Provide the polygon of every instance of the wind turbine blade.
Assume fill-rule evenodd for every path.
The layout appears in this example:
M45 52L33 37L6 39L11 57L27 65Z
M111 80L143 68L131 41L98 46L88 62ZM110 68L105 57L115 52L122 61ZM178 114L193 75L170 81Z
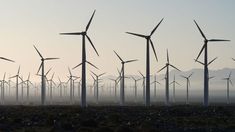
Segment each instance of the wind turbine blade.
M97 77L99 76L92 71L90 71L91 73Z
M52 80L53 80L55 72L54 74L53 72L51 79Z
M7 60L5 61L16 62L14 61L13 60L2 57L0 57L0 59Z
M60 33L60 35L82 35L82 32L74 32L72 33Z
M189 78L194 74L192 73L187 77Z
M18 68L17 75L19 75L20 71L20 65Z
M98 56L99 56L99 55L94 45L88 35L86 35L87 38L95 51Z
M3 77L3 81L5 81L6 72L5 72Z
M88 61L86 61L86 62L95 68L99 70L100 69L93 64Z
M147 37L144 35L139 34L135 33L127 32L125 33L129 34L140 37L145 38Z
M91 73L91 77L92 77L94 81L96 80L92 74Z
M61 84L61 81L59 77L58 78L58 79Z
M230 78L222 78L222 80L228 80Z
M121 61L122 62L124 62L120 56L114 51L114 52L116 55Z
M28 81L30 77L30 72L27 79Z
M181 86L178 82L174 82L177 84Z
M150 38L150 43L152 47L152 49L154 53L156 60L158 61L157 55L155 49L154 45L151 39Z
M164 18L161 19L161 20L157 25L152 31L150 35L151 36L152 36L161 23L162 22Z
M233 84L231 80L229 80L230 83L233 87Z
M182 75L179 75L182 77L186 79L187 79L187 77Z
M83 64L81 63L79 64L73 68L71 69L75 69L81 65Z
M10 77L9 79L17 77L17 75Z
M46 77L47 75L51 70L53 68L50 68L45 75Z
M28 82L32 85L34 84L30 81Z
M71 77L72 75L70 68L68 66L68 70Z
M170 66L179 71L182 71L180 70L174 66L170 64L169 63Z
M194 21L194 22L196 25L202 36L205 40L207 40L204 34L195 20Z
M168 48L167 51L167 61L169 64L169 59Z
M107 73L103 73L99 75L99 77L104 75L105 74Z
M52 79L52 83L56 86L56 84Z
M228 76L229 80L232 74L232 70L229 74L229 78Z
M59 59L61 58L46 58L43 60L50 60Z
M130 60L124 62L126 63L130 63L131 62L138 61L136 58L135 60Z
M216 76L211 76L213 77L209 77L209 79L212 79Z
M19 76L18 76L22 82L23 82L23 78Z
M218 57L215 58L208 63L208 65L209 65L215 61Z
M136 80L132 75L131 77L135 82Z
M205 64L200 61L195 59L194 58L195 62L201 63L200 64L204 65Z
M220 41L230 41L230 40L218 39L211 39L207 41L213 42Z
M109 78L109 80L113 81L117 81L114 79Z
M205 47L205 44L204 44L197 57L196 59L197 61L200 56Z
M42 66L42 63L41 63L37 72L37 74L38 74Z
M141 75L144 79L144 75L139 71L138 71Z
M96 11L95 9L86 27L86 32L88 30L92 20Z
M117 70L119 74L119 77L121 75L121 71L117 68Z
M158 73L167 67L167 65L166 65L158 71Z
M36 47L37 46L33 45L35 49L41 58L44 59L43 57L39 51Z

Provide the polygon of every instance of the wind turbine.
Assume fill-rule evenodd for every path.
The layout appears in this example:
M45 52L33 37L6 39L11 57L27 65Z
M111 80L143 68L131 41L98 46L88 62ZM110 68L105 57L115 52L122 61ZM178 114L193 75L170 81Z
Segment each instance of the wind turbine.
M72 98L74 102L75 100L75 91L74 93L75 89L75 81L81 77L73 76L72 81L72 89L73 87L72 92ZM79 86L78 85L78 87L79 87ZM80 90L80 89L79 88L79 90ZM79 93L79 92L78 91L78 93Z
M143 89L143 100L145 104L146 102L146 95L145 82L146 78L139 70L139 72L142 77L143 81L142 85Z
M21 96L22 104L24 102L23 98L24 100L24 84L25 84L23 79L23 75L21 78L19 75L19 77L21 81L19 84L20 86L21 84Z
M34 46L35 49L39 55L41 59L41 63L39 68L37 72L38 75L39 72L41 68L41 105L45 105L46 95L46 85L45 81L44 68L44 61L51 60L60 59L58 58L44 58L37 48Z
M166 77L165 82L166 80L166 95L165 93L166 97L166 105L169 105L169 66L170 66L175 69L179 71L180 71L180 70L171 64L170 64L169 60L168 49L167 51L167 62L163 68L158 71L159 72L166 68Z
M230 100L229 89L229 84L233 85L231 79L232 72L230 72L228 77L227 78L223 78L222 80L226 80L227 84L227 104L230 104Z
M206 108L209 104L209 91L208 76L209 76L208 73L208 52L207 50L208 42L215 42L219 41L217 42L225 41L229 41L231 40L215 39L210 39L208 40L204 34L195 20L194 21L194 22L196 25L200 33L204 39L204 43L203 46L200 51L195 61L197 61L204 49L204 64L203 62L204 66L204 106L206 106Z
M82 35L82 64L81 62L82 66L82 90L81 103L81 107L86 107L86 62L91 65L92 65L91 63L86 60L86 45L85 43L86 37L90 43L98 56L99 56L99 55L89 36L88 37L87 32L88 30L95 13L95 11L94 11L86 27L85 31L80 32L66 33L59 33L62 35Z
M93 87L96 88L96 92L95 95L96 99L96 103L98 103L99 95L99 80L101 79L98 79L106 73L103 73L98 75L91 71L92 73L95 77L96 83L95 82L96 86L97 87Z
M26 80L22 83L26 83L27 91L27 101L29 104L29 84L33 85L31 81L30 80L30 72L27 79L28 80Z
M141 80L141 78L137 79L132 76L131 77L134 81L134 92L135 98L135 102L137 102L137 82Z
M3 80L1 80L1 100L3 105L5 102L5 83L9 84L7 83L9 82L5 81L6 72L5 74L4 72Z
M49 93L50 97L50 102L52 105L52 100L53 86L52 87L53 83L56 87L56 83L53 81L54 75L55 74L54 72L49 80L47 80L49 84L49 91L50 95Z
M126 32L126 33L136 36L140 37L145 38L147 42L146 49L146 100L145 104L146 106L150 106L150 54L149 52L150 48L150 44L149 46L150 42L155 56L156 60L158 60L157 57L155 49L153 43L151 39L151 37L154 33L163 20L162 18L161 20L158 24L152 31L150 34L151 35L145 35L139 34L128 32Z
M4 57L0 57L0 59L5 60L11 62L16 62L10 59L8 59ZM3 93L2 96L3 94L2 98L3 97L4 100L4 92L4 88L3 89L2 87L2 92L0 93ZM3 82L3 88L4 86L4 83L6 82ZM4 78L5 80L5 76L4 74ZM9 88L10 90L10 85Z
M20 80L18 80L20 76L19 75L20 71L20 67L19 65L18 71L16 75L9 78L16 78L16 103L18 104L19 103L18 94L18 86L19 82L18 81Z
M63 83L58 76L59 83L58 88L60 88L60 99L62 96L62 89Z
M110 78L108 79L114 82L114 89L115 99L116 101L117 93L117 87L118 83L120 80L120 78L118 77L115 79Z
M66 82L70 82L70 103L72 103L74 99L73 96L74 98L74 79L73 78L79 79L78 78L78 77L72 75L72 73L69 67L68 68L69 74L68 78L70 79Z
M154 81L150 84L154 84L154 99L156 99L156 87L157 87L156 83L161 84L161 83L157 81L157 77L158 76L154 75Z
M175 84L180 85L175 79L175 74L173 80L170 84L174 85L173 86L173 102L174 104L176 99L175 98Z
M94 98L96 98L96 81L95 77L91 74L91 76L93 79L93 87L92 85L93 89Z
M128 63L133 62L138 60L134 59L136 60L132 60L124 61L114 50L114 52L121 62L122 66L121 71L121 82L120 86L121 84L120 91L120 105L123 106L125 101L125 81L124 83L125 79L125 64Z
M192 72L189 76L185 76L181 75L181 77L185 78L187 82L186 83L186 95L187 93L186 98L187 96L186 101L187 106L189 103L189 95L188 97L189 93L189 89L188 89L190 86L190 78L193 74Z

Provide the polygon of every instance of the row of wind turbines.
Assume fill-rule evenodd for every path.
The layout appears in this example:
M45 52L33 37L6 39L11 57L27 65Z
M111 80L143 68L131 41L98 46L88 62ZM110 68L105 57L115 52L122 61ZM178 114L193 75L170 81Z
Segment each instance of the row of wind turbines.
M85 29L85 31L77 32L64 33L60 33L60 35L82 35L82 59L81 63L74 67L74 69L80 66L82 67L81 80L81 104L80 102L81 107L87 107L87 92L86 75L87 77L86 68L87 64L88 64L97 69L99 69L95 65L88 61L86 55L86 40L88 40L91 45L98 56L100 56L94 45L91 39L87 33L96 11L94 11ZM143 98L146 106L151 106L150 93L150 49L152 48L156 61L158 61L157 55L155 49L153 42L151 38L164 19L161 19L160 21L149 34L145 35L137 33L130 32L126 32L127 34L138 37L146 39L146 69L145 76L140 72L143 82ZM208 42L216 42L229 41L231 40L217 39L207 39L199 26L195 20L194 21L197 27L204 40L204 43L195 61L203 65L204 67L204 100L203 104L207 107L209 104L209 78L208 67L211 63L218 58L213 59L212 61L208 62ZM114 54L118 57L121 62L121 71L119 71L119 75L117 79L109 79L115 82L115 97L117 92L116 86L120 80L120 104L121 106L125 105L125 64L130 63L137 61L137 59L125 60L114 50ZM50 70L45 74L45 70L44 66L46 61L55 60L60 58L46 58L42 56L38 49L34 46L35 49L41 59L41 63L37 72L37 75L41 77L41 104L45 106L46 96L46 76ZM166 69L165 80L165 85L166 105L169 105L169 68L171 67L179 71L181 71L178 68L171 64L169 59L168 50L167 51L167 61L165 66L161 68L158 72L160 72L164 69ZM92 72L92 77L94 80L94 84L96 88L94 88L94 92L97 102L99 99L98 90L100 78L104 73L98 75ZM73 76L70 69L69 69L70 94L70 99L72 102L74 95L74 88L73 90L74 81L80 77ZM16 99L18 102L18 81L19 79L23 80L19 75L20 68L19 67L17 74L12 77L16 78ZM187 105L188 103L188 88L190 84L189 78L193 75L191 74L188 76L181 76L186 79L187 83ZM51 98L52 95L53 75L51 79L49 79L50 90L49 91ZM204 50L204 63L198 60L201 55ZM175 93L175 84L179 84L174 80L172 83L174 88L173 89L173 93ZM229 82L231 83L230 74L228 78L226 78L228 85L229 90ZM137 88L136 83L141 79L137 79L132 77L135 82L135 89ZM29 80L30 74L26 82L28 87L31 82ZM6 60L11 62L15 61L2 57L0 59ZM2 85L1 93L4 93L4 81ZM154 86L157 83L155 75L154 82ZM63 85L62 84L59 78L60 83L59 86ZM135 97L137 96L136 89L135 91ZM2 94L1 98L4 98L4 94ZM154 89L154 93L156 93L156 89ZM41 71L41 74L38 73ZM229 95L229 91L227 94ZM175 96L175 94L172 95Z

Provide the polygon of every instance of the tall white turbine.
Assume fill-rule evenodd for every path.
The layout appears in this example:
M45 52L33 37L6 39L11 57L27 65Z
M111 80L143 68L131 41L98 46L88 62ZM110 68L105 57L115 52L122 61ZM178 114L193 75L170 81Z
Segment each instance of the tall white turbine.
M230 85L229 84L233 85L232 80L231 82L231 78L232 72L230 72L227 78L223 78L222 80L226 80L227 86L227 104L230 104Z
M142 81L143 93L143 101L146 106L146 89L145 85L146 87L145 82L146 78L139 70L139 72L142 77L143 83Z
M190 77L194 74L192 73L188 76L184 76L182 75L180 76L186 79L186 103L188 106L189 102L189 93L190 81Z
M95 82L96 80L95 85L95 87L94 87L96 90L95 89L96 93L95 91L96 102L98 105L99 97L99 85L100 77L104 75L105 74L107 73L98 74L100 75L94 73L94 72L91 71L94 76L95 76Z
M120 91L120 105L123 106L125 102L125 64L128 63L133 62L138 60L132 60L124 61L114 50L114 52L121 62L122 66L121 71L121 82L120 86L121 84Z
M157 83L160 84L161 84L161 83L157 81L157 77L158 76L154 75L154 81L150 84L154 84L154 99L155 101L157 96L156 95L156 88L157 90L156 86L157 88Z
M26 80L22 83L26 83L27 93L26 92L27 96L27 102L29 105L29 91L30 85L29 87L30 83L33 87L33 84L30 80L30 72L27 79L28 80Z
M145 104L146 106L150 106L150 43L151 45L156 59L157 61L157 57L155 49L152 41L151 38L154 33L163 20L163 18L158 24L152 31L150 34L151 35L145 35L139 34L128 32L126 32L126 33L136 36L143 38L145 38L147 43L146 44L146 98L145 102L146 100Z
M135 104L137 101L137 82L143 79L140 79L142 78L137 79L132 76L131 78L134 80L134 92L135 100Z
M204 68L204 106L206 106L206 108L209 104L209 85L208 80L209 76L208 69L208 48L207 50L208 46L208 42L216 42L229 41L231 40L215 39L210 39L208 40L204 34L195 20L194 21L194 22L196 25L198 29L204 40L204 43L196 59L194 60L197 61L204 49L204 64L203 62Z
M166 89L165 93L166 99L166 104L168 107L169 103L169 66L179 71L180 71L180 70L171 64L170 64L169 60L168 49L167 52L167 62L163 68L158 71L159 72L166 68L166 79L165 77L166 85Z
M175 79L175 74L173 80L170 84L171 85L172 83L173 87L173 102L174 104L176 100L175 93L175 84L180 85Z
M62 35L82 35L82 63L75 67L79 67L77 66L82 65L82 88L81 93L82 91L81 98L81 107L85 107L87 106L86 103L86 61L87 63L92 65L91 63L87 61L86 56L86 42L85 44L86 37L90 43L98 56L99 56L99 55L89 36L88 37L87 32L88 30L95 13L95 11L94 11L86 27L85 31L81 32L65 33L59 33Z
M51 60L60 59L58 58L44 58L37 48L34 46L34 47L41 59L41 63L39 68L37 72L37 75L41 69L41 105L45 105L46 97L46 85L45 81L46 77L45 79L44 68L44 61Z
M20 103L19 102L19 100L18 96L19 96L18 92L19 88L18 90L19 81L18 83L19 79L20 67L19 65L19 67L16 75L9 78L16 78L16 104Z

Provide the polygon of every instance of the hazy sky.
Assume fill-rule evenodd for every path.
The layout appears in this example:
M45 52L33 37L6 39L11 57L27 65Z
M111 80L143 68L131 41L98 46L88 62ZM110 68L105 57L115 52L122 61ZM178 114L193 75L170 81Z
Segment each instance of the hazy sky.
M127 31L135 32L143 34L149 34L156 24L164 17L164 20L152 37L158 56L159 62L155 61L152 50L151 51L151 73L155 72L165 65L166 59L166 49L169 48L170 62L181 70L189 70L193 68L203 68L192 60L196 57L202 46L203 40L198 30L193 22L194 18L198 23L208 38L221 38L233 40L231 42L209 43L209 58L219 57L220 58L210 65L210 69L218 69L226 67L235 68L235 62L231 61L231 57L235 57L234 50L235 30L234 26L235 22L235 0L229 0L152 0L72 0L1 0L0 3L0 36L1 51L0 56L6 57L16 61L16 63L12 63L1 60L0 63L1 69L0 74L0 78L6 70L8 75L12 75L16 74L18 66L21 65L24 78L26 78L28 72L35 74L41 61L33 46L36 45L44 57L60 57L60 60L50 61L45 62L46 70L53 66L53 72L56 72L56 77L59 76L64 79L68 72L67 67L73 67L81 62L81 36L60 36L59 33L63 32L84 31L94 9L96 9L96 13L90 27L88 33L101 56L97 57L94 51L89 43L87 43L87 59L101 69L97 70L89 66L87 71L92 70L98 73L105 72L109 74L116 74L116 68L122 65L112 50L116 50L124 60L131 59L138 59L140 60L126 65L126 70L127 74L137 74L138 69L145 74L145 57L146 43L144 39L132 36L125 33ZM72 72L80 77L81 67ZM40 78L34 76L33 78L39 80Z

